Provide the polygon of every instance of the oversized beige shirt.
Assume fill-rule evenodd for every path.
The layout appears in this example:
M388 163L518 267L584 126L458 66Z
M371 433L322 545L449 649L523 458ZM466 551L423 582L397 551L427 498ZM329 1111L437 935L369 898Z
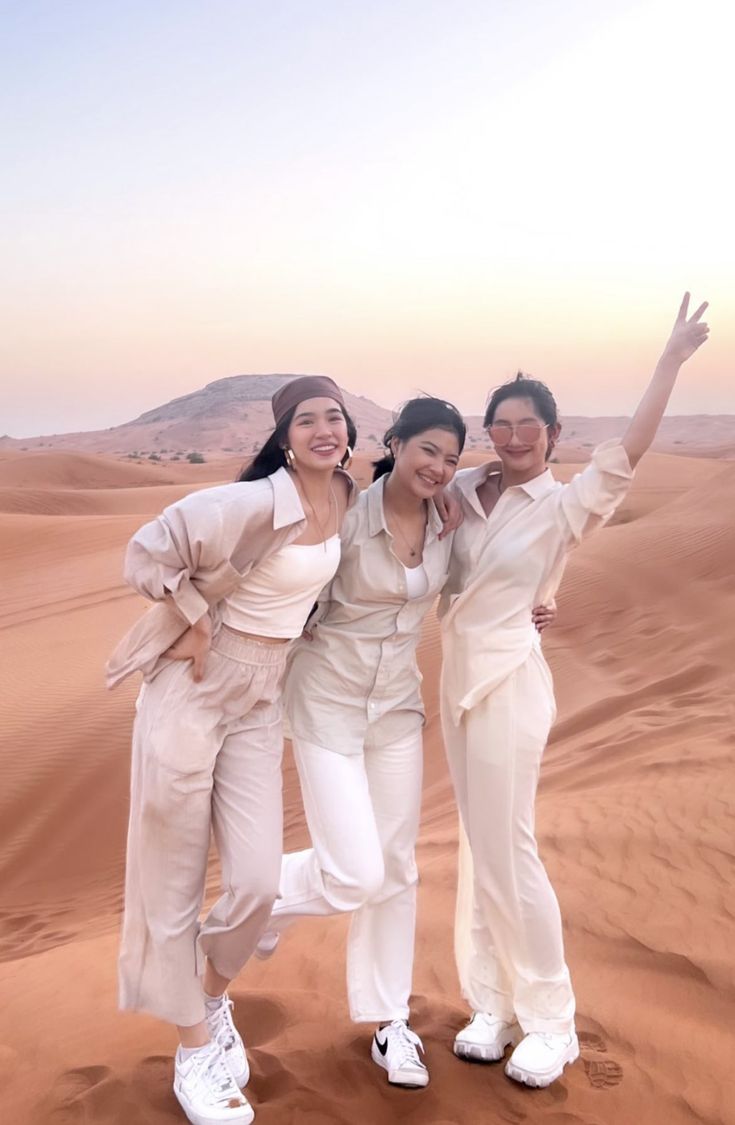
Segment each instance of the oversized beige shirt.
M621 441L615 440L598 445L589 464L566 485L556 481L549 469L529 482L505 489L489 516L485 515L476 489L487 477L488 465L458 472L452 484L462 503L464 522L455 533L449 576L440 604L443 648L442 701L452 721L459 723L463 712L478 704L527 659L538 637L530 615L534 606L547 602L558 590L569 550L609 517L625 496L634 474Z
M156 603L121 640L107 664L107 685L112 687L136 670L149 677L163 666L161 656L188 627L209 611L215 628L220 622L222 600L232 592L248 572L272 554L299 537L306 525L306 518L297 489L288 471L284 467L259 480L226 484L194 492L166 508L162 514L139 529L128 543L124 566L124 578L139 594ZM349 476L351 506L358 490Z
M423 596L408 601L404 566L392 551L392 537L385 520L383 496L386 477L381 477L362 493L342 525L342 556L336 575L320 596L313 641L296 641L286 678L285 705L293 735L347 755L361 753L370 726L381 719L381 738L402 738L424 715L415 649L424 619L447 578L452 536L439 540L442 524L434 506L430 504L423 559L429 587Z

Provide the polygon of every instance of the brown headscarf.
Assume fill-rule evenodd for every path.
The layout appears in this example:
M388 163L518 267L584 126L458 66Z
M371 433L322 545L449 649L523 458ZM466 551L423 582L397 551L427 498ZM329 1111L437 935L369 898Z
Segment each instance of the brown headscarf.
M272 408L276 426L280 423L290 410L306 399L324 397L333 399L343 407L345 406L342 392L335 382L327 376L303 376L294 379L276 391L272 397Z

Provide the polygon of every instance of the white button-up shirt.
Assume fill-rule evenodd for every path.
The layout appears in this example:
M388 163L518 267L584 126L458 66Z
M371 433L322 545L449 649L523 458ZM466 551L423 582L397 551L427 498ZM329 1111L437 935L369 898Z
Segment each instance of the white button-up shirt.
M490 468L486 465L458 472L452 484L462 502L464 521L455 534L448 582L441 600L443 655L442 686L443 703L452 721L459 723L463 712L478 704L526 660L538 639L531 615L533 607L551 599L559 587L569 550L611 515L627 493L633 474L626 452L619 439L598 445L589 464L566 485L556 481L549 469L525 484L509 487L503 492L489 516L485 515L476 488L486 480Z
M345 754L361 754L370 726L382 718L381 737L400 738L409 733L424 714L420 691L421 678L416 661L416 647L424 618L447 580L452 536L439 540L442 523L431 502L422 560L429 584L423 596L409 600L404 566L392 551L392 537L385 520L383 496L386 477L381 477L360 495L341 526L342 556L336 575L320 596L313 639L296 642L287 673L284 699L292 735Z

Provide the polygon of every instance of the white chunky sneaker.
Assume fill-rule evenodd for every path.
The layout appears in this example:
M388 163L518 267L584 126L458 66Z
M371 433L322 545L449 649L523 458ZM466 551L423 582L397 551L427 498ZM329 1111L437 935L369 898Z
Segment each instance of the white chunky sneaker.
M507 1022L486 1012L475 1012L469 1022L455 1037L453 1051L458 1057L479 1062L489 1062L498 1061L503 1058L506 1048L511 1045L515 1046L523 1038L523 1033L517 1022Z
M560 1077L565 1066L575 1061L579 1055L579 1045L576 1033L563 1034L536 1032L532 1032L526 1035L514 1051L505 1067L505 1073L511 1078L530 1087L546 1087Z
M234 1024L232 1017L233 1003L225 992L218 1007L213 1009L207 1004L206 1021L211 1040L223 1049L225 1061L231 1074L238 1087L244 1087L249 1080L250 1070L243 1041Z
M215 1043L211 1043L184 1059L178 1049L175 1061L174 1092L188 1120L194 1125L248 1125L254 1120L254 1111L236 1084L227 1066L222 1048Z
M419 1051L424 1051L422 1042L418 1035L410 1029L405 1021L399 1019L375 1032L371 1047L372 1060L388 1072L388 1081L392 1084L410 1087L425 1087L429 1081L428 1070L419 1057Z
M255 948L255 956L260 960L268 960L274 953L278 945L280 938L280 933L272 930L266 930L261 936Z

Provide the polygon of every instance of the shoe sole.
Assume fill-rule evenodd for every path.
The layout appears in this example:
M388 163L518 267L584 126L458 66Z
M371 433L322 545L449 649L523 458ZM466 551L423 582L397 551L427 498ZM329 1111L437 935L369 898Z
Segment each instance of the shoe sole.
M457 1057L471 1062L486 1063L498 1062L503 1059L506 1051L509 1046L515 1047L523 1037L523 1033L519 1028L514 1031L510 1032L504 1041L498 1041L492 1046L458 1040L453 1043L453 1052Z
M509 1060L505 1068L505 1072L508 1077L519 1083L532 1088L545 1088L560 1078L566 1066L571 1064L577 1060L580 1053L577 1037L569 1047L562 1063L553 1073L541 1075L524 1069L515 1065Z
M249 1125L254 1120L255 1114L253 1108L249 1103L236 1115L229 1117L214 1117L204 1114L199 1114L192 1108L185 1095L174 1087L174 1093L188 1120L194 1125Z
M371 1046L371 1056L374 1062L386 1072L388 1082L393 1085L408 1089L421 1089L426 1087L429 1083L429 1075L417 1075L415 1081L406 1081L393 1079L383 1057L377 1048L374 1039Z

